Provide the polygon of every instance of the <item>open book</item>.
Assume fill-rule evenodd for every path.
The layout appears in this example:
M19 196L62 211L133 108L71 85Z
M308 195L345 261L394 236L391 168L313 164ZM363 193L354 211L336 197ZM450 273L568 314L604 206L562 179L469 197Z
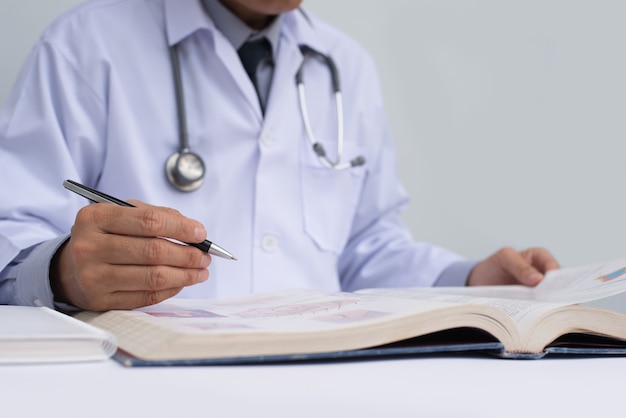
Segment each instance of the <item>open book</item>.
M539 358L548 353L626 354L626 314L580 305L626 291L626 258L595 265L551 271L539 285L533 288L517 286L381 289L369 289L353 293L291 290L227 300L194 300L172 299L153 306L130 311L111 311L104 313L82 312L77 318L113 333L119 342L118 360L127 365L217 364L338 358L441 352L484 351L507 358Z
M0 364L19 363L39 363L93 361L108 359L116 352L116 341L112 335L96 327L91 326L72 317L45 307L11 306L0 306Z

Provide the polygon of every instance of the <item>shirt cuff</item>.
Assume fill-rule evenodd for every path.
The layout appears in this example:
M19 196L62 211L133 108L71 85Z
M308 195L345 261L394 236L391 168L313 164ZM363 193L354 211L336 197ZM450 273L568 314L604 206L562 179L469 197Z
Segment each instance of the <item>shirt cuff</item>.
M17 272L16 282L17 292L17 299L21 305L33 306L46 306L51 308L55 308L53 295L50 284L49 274L51 261L57 251L65 242L70 235L66 235L37 245L32 251L21 263Z
M448 266L439 276L433 285L437 287L448 286L465 286L469 277L471 271L478 262L476 261L468 261L464 260L464 261L455 262Z

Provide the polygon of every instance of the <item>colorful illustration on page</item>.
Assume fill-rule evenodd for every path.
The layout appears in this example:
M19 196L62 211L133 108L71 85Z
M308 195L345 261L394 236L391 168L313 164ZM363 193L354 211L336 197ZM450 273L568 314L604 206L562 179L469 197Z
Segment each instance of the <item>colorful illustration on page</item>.
M623 276L626 274L626 267L623 267L619 269L607 274L601 276L595 279L603 282L608 282Z

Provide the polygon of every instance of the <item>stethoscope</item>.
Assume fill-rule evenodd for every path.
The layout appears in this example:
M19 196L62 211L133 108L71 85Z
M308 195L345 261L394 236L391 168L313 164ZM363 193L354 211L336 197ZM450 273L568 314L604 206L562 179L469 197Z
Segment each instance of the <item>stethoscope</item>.
M314 152L322 165L330 169L340 171L365 164L365 157L358 156L347 162L342 162L342 157L344 141L344 128L343 103L337 67L331 57L314 50L307 46L301 44L300 49L304 59L296 74L296 80L301 114L306 134ZM321 59L327 66L331 74L331 82L335 100L337 123L337 152L336 159L332 160L328 157L322 144L317 141L311 127L306 102L306 98L303 79L303 67L308 57ZM178 53L178 45L173 45L169 49L173 72L179 133L179 149L167 159L165 166L166 175L169 182L180 191L189 192L197 190L203 183L206 171L204 161L198 154L191 151L189 144L181 69Z

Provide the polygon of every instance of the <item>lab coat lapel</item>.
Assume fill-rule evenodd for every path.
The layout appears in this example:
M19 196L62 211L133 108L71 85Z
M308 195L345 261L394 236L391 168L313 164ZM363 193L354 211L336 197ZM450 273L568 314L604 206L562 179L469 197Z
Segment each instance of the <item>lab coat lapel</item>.
M274 118L284 118L285 110L299 106L297 96L297 90L295 82L295 76L303 61L303 57L300 51L300 45L306 45L323 53L328 53L327 48L315 31L309 18L301 8L287 13L283 17L281 39L272 81L272 85L266 109L266 124Z
M284 121L286 114L295 112L299 115L299 107L295 76L303 61L303 56L299 49L300 45L306 45L323 53L328 53L327 48L316 33L305 12L300 9L284 14L280 43L265 115L265 125L276 123L279 127Z
M230 43L216 27L213 21L207 16L199 0L165 0L166 22L168 41L170 45L176 44L198 31L207 30L213 40L209 46L227 70L226 72L230 75L248 104L252 107L260 122L263 117L261 109L254 86L247 75L236 51ZM210 67L207 71L211 71Z
M260 122L263 118L262 111L255 88L247 74L236 51L224 36L219 32L215 30L215 51L216 55L222 62L226 68L230 69L229 73L233 78L241 93L244 97L249 106L253 108L255 113L258 117Z
M266 123L272 122L274 118L283 118L285 113L285 109L291 109L297 102L297 91L295 81L295 76L303 60L303 58L297 44L291 40L283 39L280 44L277 56L265 115Z

